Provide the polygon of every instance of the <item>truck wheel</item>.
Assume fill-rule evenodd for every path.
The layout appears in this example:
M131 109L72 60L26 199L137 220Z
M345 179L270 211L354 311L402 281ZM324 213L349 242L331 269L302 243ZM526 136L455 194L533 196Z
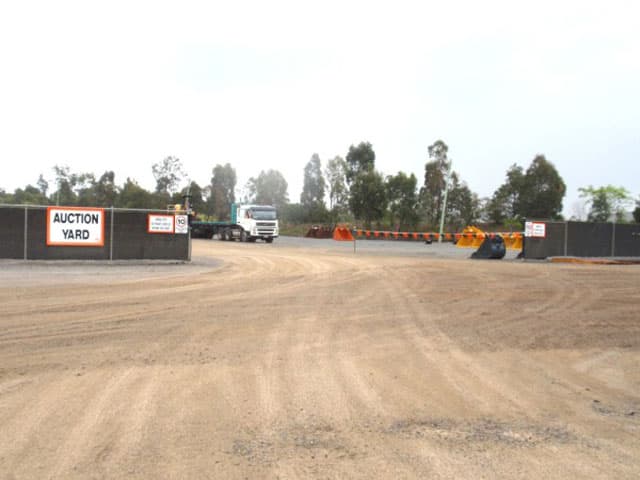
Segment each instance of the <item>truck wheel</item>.
M248 236L245 230L241 230L240 233L240 242L247 242L247 238Z
M271 237L267 238L265 238L265 242L270 244L271 242L272 244L274 239Z

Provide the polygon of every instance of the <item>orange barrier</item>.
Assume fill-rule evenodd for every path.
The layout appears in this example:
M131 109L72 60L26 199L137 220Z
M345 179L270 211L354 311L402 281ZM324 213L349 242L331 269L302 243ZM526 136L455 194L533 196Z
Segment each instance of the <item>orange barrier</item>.
M462 248L478 248L484 239L484 234L481 230L476 227L472 226L468 226L464 228L462 233L458 239L456 246Z
M485 238L493 238L496 236L502 236L506 249L522 250L523 246L523 232L485 232L474 226L468 226L460 233L442 233L442 241L455 242L458 247L463 248L478 248L484 242ZM440 233L430 232L406 232L353 229L354 238L377 239L382 239L423 240L429 242L438 241L440 237Z
M497 236L502 237L506 249L522 250L523 246L523 234L520 232L484 232L478 228L473 226L467 226L463 231L456 245L461 248L478 248L483 242L485 238L493 238Z
M336 226L333 233L333 239L339 241L355 241L351 231L348 227L342 226Z
M502 235L505 245L507 249L519 250L523 250L523 237L522 233L503 233L499 234Z

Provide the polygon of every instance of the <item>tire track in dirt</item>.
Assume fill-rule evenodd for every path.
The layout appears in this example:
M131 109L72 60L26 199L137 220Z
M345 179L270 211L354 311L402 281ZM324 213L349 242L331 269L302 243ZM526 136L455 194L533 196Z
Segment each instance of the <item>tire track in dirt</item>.
M49 419L57 415L56 407L58 403L65 404L73 395L73 385L77 380L69 375L66 379L41 378L12 392L0 396L0 403L8 412L10 408L15 409L14 414L8 417L1 415L3 435L0 435L0 451L2 455L0 461L1 471L8 472L20 470L25 462L29 462L28 457L31 452L34 441L44 429ZM58 402L52 405L52 401Z
M495 410L503 409L522 413L531 411L533 404L517 390L507 388L496 371L480 364L478 356L472 356L464 352L456 342L442 331L434 319L443 314L439 311L429 314L422 313L419 301L420 295L406 295L402 307L406 310L405 317L412 320L411 326L405 332L409 334L408 338L417 348L430 364L439 366L442 378L453 387L457 394L467 405L468 411L483 414L490 414ZM399 295L404 291L411 291L411 281L406 282L407 273L395 271L388 274L387 289L393 292L393 296ZM415 335L410 331L414 329L421 334ZM459 315L457 310L454 314Z
M268 291L283 302L283 317L288 320L279 321L274 332L270 335L261 390L268 406L272 405L275 397L281 397L284 401L278 402L278 407L269 409L271 413L267 416L271 422L282 416L282 411L288 409L296 412L295 417L300 418L310 415L315 415L313 411L339 411L342 403L333 401L335 397L343 398L343 394L338 387L325 362L326 349L331 348L330 339L323 328L317 328L328 322L326 307L330 300L324 285L326 281L325 273L331 271L336 262L323 259L311 259L301 256L283 257L278 254L278 264L284 263L288 258L286 273L298 280L286 283ZM293 294L304 307L303 311L287 313L288 308L284 301ZM329 402L332 408L323 408Z
M353 262L344 263L333 260L332 267L344 272L340 281L346 287L337 293L332 287L333 282L317 272L327 268L311 265L306 260L288 272L292 275L304 275L306 281L279 292L286 298L293 289L305 307L304 311L294 316L283 306L283 318L295 318L294 322L289 321L279 322L268 338L264 365L258 368L258 388L263 424L253 440L239 440L237 447L255 461L262 458L269 464L275 458L270 471L279 473L294 471L304 475L319 474L322 470L295 469L292 465L298 456L304 456L311 452L324 455L338 470L344 458L365 457L374 439L362 433L362 425L371 425L380 411L378 392L367 381L368 375L344 354L344 348L351 343L340 336L344 333L339 323L356 309L362 298L353 296L353 282L363 280ZM402 466L397 466L396 471L411 472ZM385 455L383 450L375 449L376 455ZM352 302L345 309L345 298Z
M78 464L82 458L90 452L93 442L100 438L103 425L110 417L109 412L113 409L118 397L122 397L122 391L128 391L130 386L137 380L132 374L134 369L130 367L116 374L111 373L111 377L102 388L97 389L97 393L87 403L82 416L76 424L70 430L67 438L58 449L57 459L51 470L51 478L58 478L68 477L73 466Z
M278 374L280 368L277 363L279 358L287 353L283 351L282 337L286 334L288 335L290 325L278 322L275 330L272 330L267 336L265 343L265 352L263 360L259 362L253 373L256 382L257 398L257 407L260 413L260 417L266 425L273 425L282 414L282 407L281 398L283 397L282 382Z
M354 357L352 353L354 348L358 351L360 345L379 345L381 339L371 332L363 333L359 328L370 320L370 312L364 306L371 302L372 292L362 288L378 275L378 270L367 267L364 272L356 262L351 261L340 264L341 277L340 288L334 289L332 280L318 279L313 285L313 299L304 303L312 306L306 313L296 341L297 345L307 345L307 349L295 349L289 364L299 366L312 377L312 383L299 381L295 408L304 405L309 412L299 419L312 428L303 435L324 451L334 464L332 468L339 472L345 458L349 458L361 465L361 471L368 476L388 470L407 477L416 475L414 469L398 463L395 454L388 449L377 447L379 431L392 415L388 408L388 400L372 379L373 372L378 374L377 366L372 364L366 346ZM288 466L288 462L279 462L280 467Z
M564 410L564 416L569 415L573 416L577 413L570 407L576 400L555 395L553 400L549 399L549 372L555 372L555 384L561 379L576 376L574 371L569 375L558 365L534 364L530 355L514 350L505 351L512 359L510 364L525 368L538 375L524 378L508 376L492 367L494 355L479 352L472 356L461 349L444 332L440 331L436 336L438 344L444 346L448 356L437 363L447 369L447 376L469 386L463 390L465 396L470 392L483 392L479 397L476 393L473 403L481 405L482 415L494 415L498 412L507 411L519 418L529 418L533 423L543 418L545 423L549 421L553 424L559 410ZM553 316L574 313L577 308L582 308L581 296L573 291L574 285L568 280L554 281L552 286L557 292L555 296L559 304L556 308L551 301L545 303L547 310ZM593 429L576 429L584 439L597 439ZM556 452L551 445L539 453L551 461ZM594 420L587 416L579 419L579 423L587 425ZM624 452L631 458L632 452L636 447L631 447ZM435 323L429 323L429 329L440 330ZM602 448L608 443L599 438L598 442ZM508 316L501 319L506 322L512 321ZM567 298L567 302L563 305L561 298ZM577 384L573 386L577 392L580 388ZM468 314L469 322L474 319ZM421 325L419 329L424 330L425 325ZM432 347L428 345L424 352ZM580 469L576 469L576 473L580 473ZM566 295L566 290L572 293ZM596 300L599 296L593 295Z
M151 421L156 416L162 383L161 376L164 369L154 366L150 367L137 368L135 372L135 384L138 391L128 395L127 401L124 406L125 410L121 416L121 428L116 442L114 442L113 451L110 455L109 462L118 465L122 465L128 463L135 464L136 458L140 457L145 446L151 439L147 438L147 430Z
M216 478L250 478L283 476L360 478L596 477L633 478L638 469L638 422L624 409L626 401L634 409L631 371L638 353L632 348L613 356L609 347L587 352L575 338L581 326L604 322L607 294L614 304L637 275L622 269L606 287L601 273L594 280L540 264L463 262L411 257L319 254L311 249L282 249L205 243L197 249L225 260L218 269L180 277L130 282L74 295L73 288L45 287L43 291L68 299L72 312L36 313L47 301L29 307L36 317L20 325L20 300L13 299L17 317L1 326L32 329L10 336L57 335L45 350L23 338L21 351L0 347L0 422L22 432L16 444L0 438L0 469L21 478L43 478L42 471L61 478L76 477L193 478L205 472ZM549 324L550 330L575 336L552 351L540 336L540 343L522 341ZM607 319L607 328L634 333L629 325L630 303ZM548 302L543 315L535 315L536 297L519 298L528 288ZM608 369L616 372L618 387L602 380ZM601 287L584 303L579 298L593 285ZM18 369L35 363L41 366L22 375ZM483 314L492 308L506 310L497 316ZM135 318L112 319L129 311ZM562 301L562 288L569 306L552 304ZM110 302L121 303L116 310L106 308ZM522 318L523 304L531 324ZM0 288L0 298L12 295Z

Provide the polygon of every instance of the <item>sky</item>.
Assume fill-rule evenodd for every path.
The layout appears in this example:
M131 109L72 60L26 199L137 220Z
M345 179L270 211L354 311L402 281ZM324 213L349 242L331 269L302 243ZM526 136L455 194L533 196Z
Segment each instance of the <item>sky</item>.
M180 158L190 180L207 185L214 165L229 163L237 170L239 189L263 170L278 169L288 182L290 201L299 202L305 165L315 152L324 162L338 155L344 158L350 146L370 141L376 154L376 168L384 174L414 173L422 185L429 146L439 139L447 143L455 172L481 197L489 196L504 182L507 169L515 163L526 169L538 153L554 164L566 184L565 215L580 213L579 187L612 185L625 187L637 200L640 193L640 1L453 1L237 1L173 2L151 1L34 1L3 2L0 8L0 150L4 166L0 186L8 192L36 182L40 173L53 184L53 165L68 166L74 173L115 171L118 186L130 177L149 190L155 187L151 166L169 155Z

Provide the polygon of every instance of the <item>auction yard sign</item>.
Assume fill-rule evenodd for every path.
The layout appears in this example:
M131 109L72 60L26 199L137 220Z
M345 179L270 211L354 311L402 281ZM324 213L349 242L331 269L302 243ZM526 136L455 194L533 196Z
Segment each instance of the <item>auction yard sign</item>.
M47 207L47 246L104 246L104 209L96 208L70 207Z

